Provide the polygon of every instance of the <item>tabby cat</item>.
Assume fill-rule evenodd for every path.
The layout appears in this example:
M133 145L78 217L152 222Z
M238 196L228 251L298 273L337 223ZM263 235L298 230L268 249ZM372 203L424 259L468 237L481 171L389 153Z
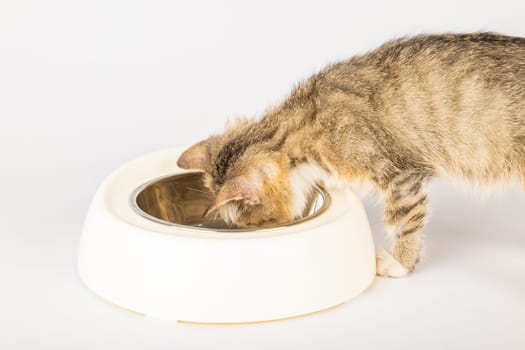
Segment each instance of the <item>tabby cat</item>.
M296 86L288 97L280 104L267 110L259 120L240 120L228 126L223 134L212 136L186 150L177 162L180 167L204 170L207 185L216 197L208 212L215 212L227 221L241 225L259 225L269 222L279 223L291 220L302 212L306 199L315 183L321 182L328 186L335 184L370 183L381 193L385 203L385 222L393 239L392 249L388 252L382 250L377 256L377 273L382 276L399 277L414 269L423 248L421 233L425 223L428 199L424 187L433 176L445 176L487 187L516 179L525 185L525 38L513 37L490 33L423 35L390 41L373 51L329 66Z

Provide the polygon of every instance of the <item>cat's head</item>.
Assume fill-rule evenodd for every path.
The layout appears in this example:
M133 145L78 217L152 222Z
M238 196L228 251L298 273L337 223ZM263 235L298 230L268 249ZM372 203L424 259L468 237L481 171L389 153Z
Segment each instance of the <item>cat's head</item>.
M196 169L204 171L205 185L215 197L207 212L211 215L217 215L227 222L243 226L257 226L267 224L277 224L290 221L298 214L293 211L296 196L291 184L289 159L279 152L273 152L266 149L260 144L239 145L249 139L245 136L250 124L238 125L233 130L229 129L223 134L213 136L192 146L181 155L177 163L179 167L187 169Z

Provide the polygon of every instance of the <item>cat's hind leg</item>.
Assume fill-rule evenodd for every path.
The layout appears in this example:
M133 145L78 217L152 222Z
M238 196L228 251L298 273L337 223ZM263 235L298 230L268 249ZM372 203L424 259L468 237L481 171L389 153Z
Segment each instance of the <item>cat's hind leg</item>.
M393 243L391 253L384 251L379 252L377 256L377 274L381 276L392 277L401 277L412 271L419 260L423 247L421 232L425 224L426 213L428 198L426 193L423 187L428 177L428 173L415 171L417 172L407 172L395 177L386 187L385 196L385 222L389 230Z

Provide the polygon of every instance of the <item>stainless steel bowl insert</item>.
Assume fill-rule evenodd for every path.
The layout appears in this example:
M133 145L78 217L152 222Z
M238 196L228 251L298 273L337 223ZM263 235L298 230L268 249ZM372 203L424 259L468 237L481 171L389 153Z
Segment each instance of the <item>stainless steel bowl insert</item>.
M248 231L271 228L277 226L245 227L231 226L219 219L215 220L204 217L204 213L211 203L213 196L203 184L203 174L199 172L193 172L159 178L144 184L134 191L131 198L131 205L138 214L150 220L167 225L189 227L200 230L223 231L223 232ZM308 199L307 204L301 217L290 222L278 226L287 226L296 224L313 218L320 214L327 209L331 202L329 194L321 187L315 186Z

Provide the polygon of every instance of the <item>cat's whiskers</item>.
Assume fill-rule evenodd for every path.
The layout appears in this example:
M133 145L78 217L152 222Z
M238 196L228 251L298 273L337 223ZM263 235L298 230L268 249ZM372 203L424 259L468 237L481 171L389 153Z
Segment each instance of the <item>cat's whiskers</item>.
M199 192L205 194L210 195L210 192L208 192L200 190L190 187L185 186L187 187L184 188L194 191Z

